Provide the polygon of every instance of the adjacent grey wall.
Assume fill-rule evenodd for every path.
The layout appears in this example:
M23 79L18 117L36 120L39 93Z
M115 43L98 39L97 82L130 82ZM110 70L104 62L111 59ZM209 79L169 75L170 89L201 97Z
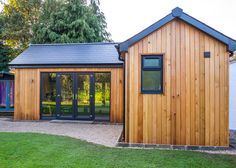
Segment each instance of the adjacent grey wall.
M229 123L230 129L232 129L236 130L236 61L230 64L230 75L229 73L230 81L229 83L230 87L230 103L229 107L230 113Z

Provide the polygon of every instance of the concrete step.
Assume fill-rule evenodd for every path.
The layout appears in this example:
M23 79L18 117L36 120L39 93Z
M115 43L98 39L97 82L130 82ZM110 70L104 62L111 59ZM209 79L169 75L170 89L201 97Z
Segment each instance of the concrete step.
M50 123L74 123L87 124L91 124L95 122L93 121L79 120L51 120Z

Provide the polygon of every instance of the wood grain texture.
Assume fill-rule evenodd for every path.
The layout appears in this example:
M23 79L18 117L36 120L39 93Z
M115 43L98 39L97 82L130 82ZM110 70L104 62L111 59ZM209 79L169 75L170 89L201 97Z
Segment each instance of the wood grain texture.
M111 72L111 97L110 120L111 123L119 123L123 122L124 100L123 101L124 95L123 97L124 92L123 79L124 75L123 72L123 68L48 68L42 69L15 69L15 101L14 120L40 120L40 73L43 72Z
M135 143L193 145L229 146L228 131L228 76L229 56L226 49L226 45L209 36L201 31L186 23L176 19L170 22L133 45L129 47L128 51L125 55L126 87L126 107L125 111L126 119L125 142ZM147 54L163 54L164 70L164 79L163 84L164 90L164 94L141 94L141 56ZM212 57L208 58L204 58L204 51L210 51Z

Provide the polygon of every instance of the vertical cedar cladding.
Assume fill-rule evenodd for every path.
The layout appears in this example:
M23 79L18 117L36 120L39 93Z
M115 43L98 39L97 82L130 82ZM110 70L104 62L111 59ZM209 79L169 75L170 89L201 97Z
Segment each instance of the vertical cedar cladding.
M128 52L125 57L126 73L126 122L126 142L135 143L175 144L182 145L198 145L225 146L229 146L228 135L228 67L229 57L226 48L227 46L192 26L182 21L175 19L141 40L129 47ZM164 94L141 94L141 54L163 54L163 76L163 84ZM204 58L204 51L211 52L210 58Z

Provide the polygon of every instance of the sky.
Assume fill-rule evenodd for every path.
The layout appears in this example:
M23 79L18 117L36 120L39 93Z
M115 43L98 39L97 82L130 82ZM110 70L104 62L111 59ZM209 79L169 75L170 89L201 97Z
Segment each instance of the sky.
M236 40L236 0L100 0L101 6L100 4L101 9L104 13L107 21L108 27L108 31L112 34L112 39L116 42L121 42L131 37L170 13L173 8L178 7L182 8L184 12L201 21L226 35Z
M108 26L107 30L111 33L111 37L113 41L117 42L121 42L126 40L162 18L169 14L171 10L178 6L178 7L182 8L184 12L188 14L210 26L228 36L236 40L236 0L100 0L100 7L102 11L105 15Z

